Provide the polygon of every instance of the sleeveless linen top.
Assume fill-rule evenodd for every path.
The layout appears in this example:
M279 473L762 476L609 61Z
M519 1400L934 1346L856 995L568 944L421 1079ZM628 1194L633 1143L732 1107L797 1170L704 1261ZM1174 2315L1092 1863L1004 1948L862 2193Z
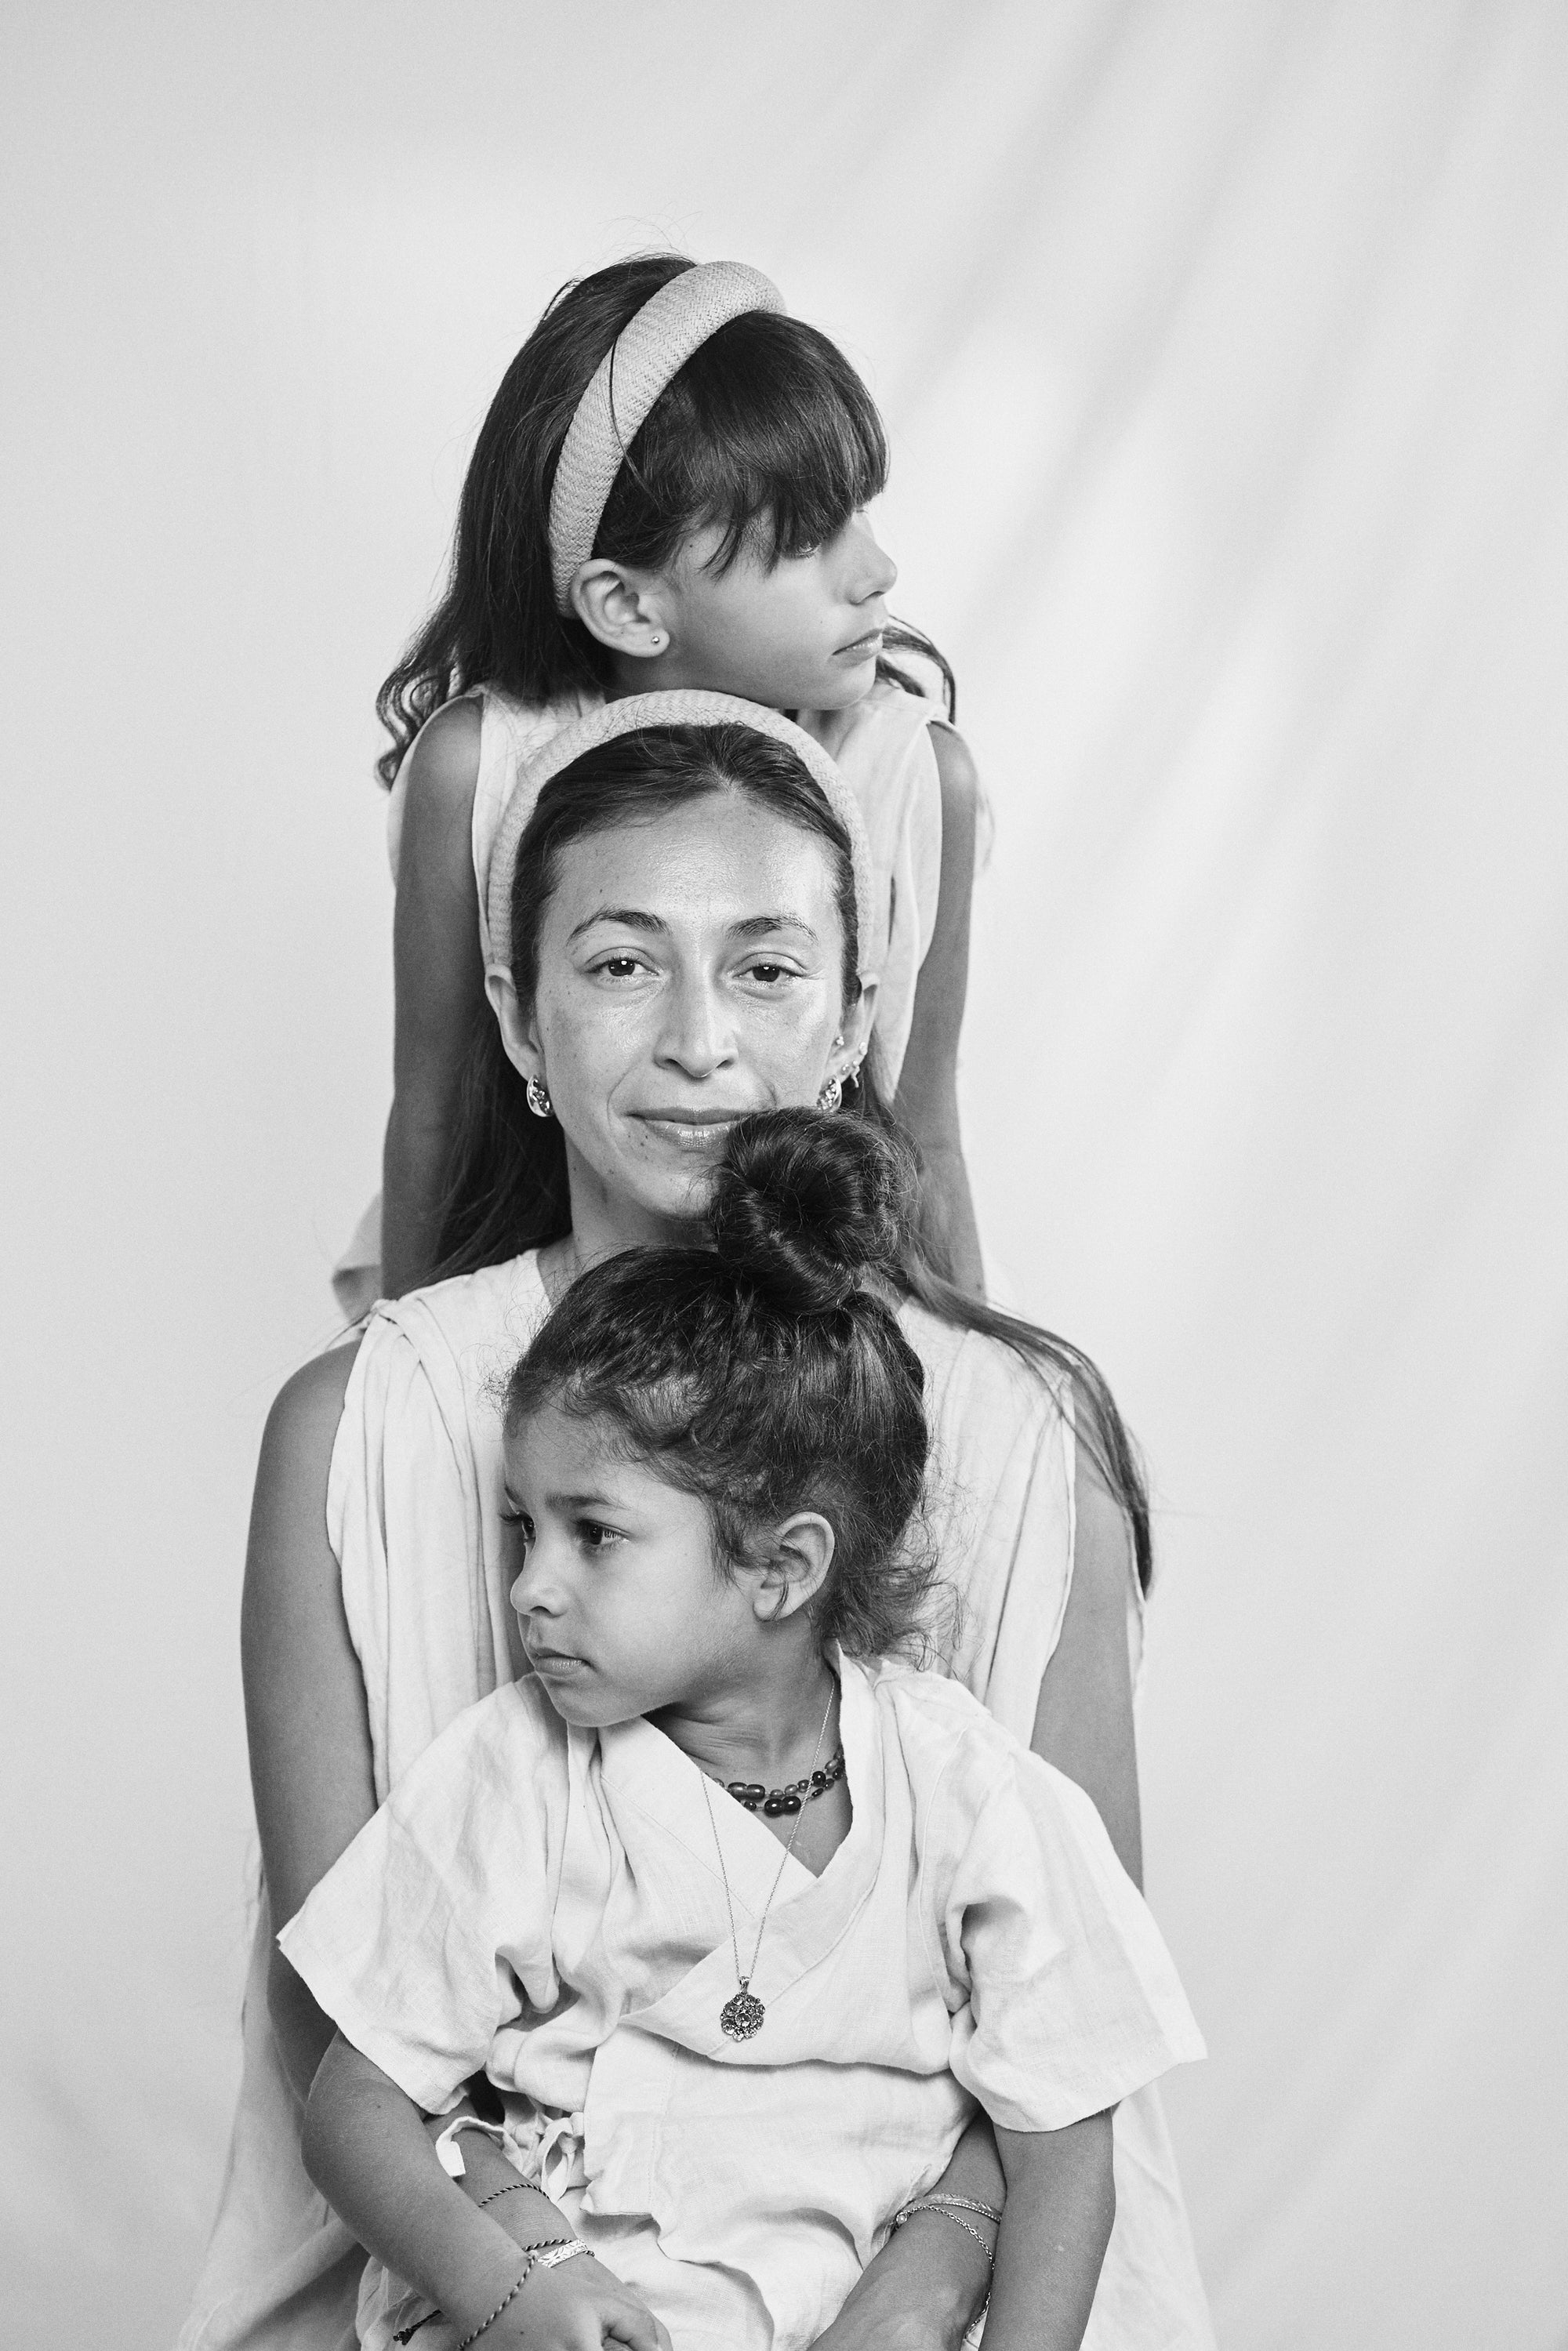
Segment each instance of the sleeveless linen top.
M877 916L876 935L861 944L862 967L880 977L874 1031L880 1072L890 1093L896 1089L912 1027L916 981L934 933L939 891L942 835L940 785L929 726L939 716L931 702L881 681L862 701L843 711L796 713L800 726L822 744L854 793L865 822L873 862ZM599 695L579 695L547 705L527 705L492 685L471 691L480 715L480 752L471 824L472 859L478 896L479 945L486 967L491 959L487 902L492 854L501 821L524 766L557 731L601 705ZM380 1196L369 1205L332 1275L334 1292L346 1319L358 1320L380 1294ZM397 879L407 772L406 759L388 802L388 846L394 883Z
M345 1614L364 1677L378 1801L459 1713L517 1671L503 1524L499 1385L548 1310L533 1253L377 1306L350 1373L328 1482L328 1532L341 1570ZM1024 1742L1030 1740L1041 1680L1062 1629L1072 1571L1074 1438L1069 1389L1036 1376L1002 1343L949 1326L910 1306L901 1319L924 1364L933 1460L928 1480L929 1532L964 1610L946 1668ZM218 2219L181 2351L337 2351L351 2342L361 2253L307 2179L298 2154L300 2114L270 2036L266 1991L271 1927L264 1901L246 1997L244 2081ZM1118 2107L1115 2127L1116 2221L1085 2342L1086 2351L1215 2351L1158 2088L1150 2085ZM1141 1596L1129 1578L1127 1634L1134 1674L1141 1648Z

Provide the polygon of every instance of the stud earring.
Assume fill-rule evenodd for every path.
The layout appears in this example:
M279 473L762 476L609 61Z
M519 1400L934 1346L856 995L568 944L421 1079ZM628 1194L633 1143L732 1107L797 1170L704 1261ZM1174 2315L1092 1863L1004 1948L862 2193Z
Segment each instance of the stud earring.
M537 1117L548 1120L552 1114L551 1101L542 1079L536 1075L527 1079L526 1096L529 1110Z
M656 651L661 650L665 643L664 632L655 630L650 632L648 642L651 649Z

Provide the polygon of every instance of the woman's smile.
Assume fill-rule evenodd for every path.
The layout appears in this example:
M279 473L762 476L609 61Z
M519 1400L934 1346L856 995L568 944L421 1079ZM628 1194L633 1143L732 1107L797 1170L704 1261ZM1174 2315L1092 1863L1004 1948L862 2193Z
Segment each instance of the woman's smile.
M674 1104L654 1106L630 1113L653 1138L680 1151L716 1160L723 1157L733 1125L758 1105L699 1109Z

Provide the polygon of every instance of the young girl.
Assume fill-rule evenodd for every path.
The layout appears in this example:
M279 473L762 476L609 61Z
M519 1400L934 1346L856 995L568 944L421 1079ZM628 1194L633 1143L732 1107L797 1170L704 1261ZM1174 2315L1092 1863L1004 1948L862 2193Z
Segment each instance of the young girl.
M955 1066L967 978L977 784L965 746L882 648L931 649L888 624L886 601L896 575L862 517L888 471L882 422L861 380L826 337L784 314L777 291L754 270L660 255L619 264L566 288L508 369L481 431L462 494L448 591L378 697L394 747L383 758L396 897L394 1098L386 1134L382 1208L369 1211L333 1279L349 1315L429 1279L470 1232L487 1176L472 1155L454 1189L452 1157L466 1057L498 1051L484 998L486 883L496 831L524 761L559 726L607 698L671 687L709 687L792 711L831 753L861 801L878 871L878 933L862 946L881 984L875 1047L882 1081L925 1158L932 1236L966 1288L980 1288L980 1263L957 1125Z
M679 2351L800 2351L828 2327L890 2227L961 2228L995 2253L988 2334L993 2351L1061 2351L1097 2338L1090 2313L1113 2215L1109 2107L1202 2045L1160 1938L1082 1792L1024 1749L955 1682L893 1662L930 1620L934 1570L913 1538L927 1455L922 1367L889 1308L909 1173L896 1143L862 1124L791 1108L737 1126L709 1212L714 1248L633 1249L601 1261L566 1292L508 1382L504 1463L519 1550L513 1601L532 1673L462 1714L410 1770L280 1938L287 1956L340 2028L308 2099L306 2158L320 2188L374 2254L360 2313L365 2344L681 2346ZM503 2096L512 2172L479 2191L451 2127L434 2147L423 2116L459 2114L465 2081L482 2067ZM994 2120L1007 2179L1006 2210L931 2195L977 2102Z

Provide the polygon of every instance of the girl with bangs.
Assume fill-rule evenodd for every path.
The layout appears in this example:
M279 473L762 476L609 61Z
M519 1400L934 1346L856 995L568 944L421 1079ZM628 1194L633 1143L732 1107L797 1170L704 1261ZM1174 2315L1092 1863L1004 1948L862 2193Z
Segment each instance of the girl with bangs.
M922 1155L932 1259L968 1292L982 1290L980 1254L959 1137L955 1071L966 989L977 791L973 762L952 726L952 674L926 639L891 622L886 603L897 575L864 518L889 470L885 434L867 388L826 336L784 313L777 290L755 270L661 254L616 264L563 289L510 365L482 427L461 495L448 589L377 698L393 745L382 760L396 898L394 1093L383 1153L383 1186L333 1275L340 1304L350 1318L443 1272L510 1253L520 1243L506 1224L516 1132L455 1157L454 1136L476 1127L471 1106L505 1092L484 987L494 957L485 906L495 839L522 769L555 732L610 700L674 688L722 692L786 712L829 751L859 800L876 872L876 901L865 959L882 981L872 1050L879 1082ZM942 697L928 699L911 657Z

